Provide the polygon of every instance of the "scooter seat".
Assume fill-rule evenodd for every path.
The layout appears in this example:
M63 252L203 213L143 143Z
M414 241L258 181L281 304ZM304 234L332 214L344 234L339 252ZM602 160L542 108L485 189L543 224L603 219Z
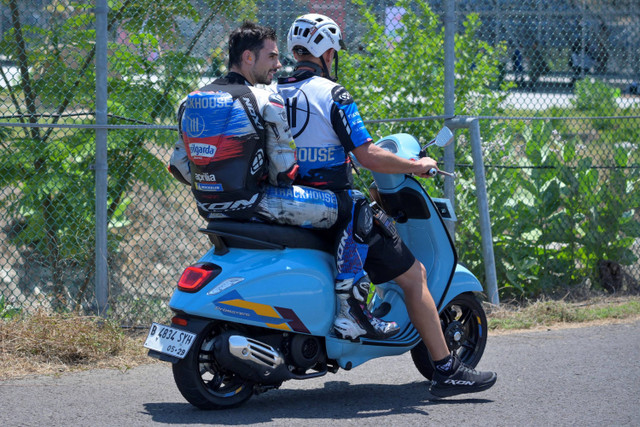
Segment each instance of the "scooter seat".
M270 249L301 248L314 249L329 252L333 251L333 242L326 230L312 230L299 227L252 222L246 222L231 220L218 220L208 222L207 228L199 229L200 232L207 234L211 237L218 236L226 246L245 249ZM211 239L215 245L215 239Z

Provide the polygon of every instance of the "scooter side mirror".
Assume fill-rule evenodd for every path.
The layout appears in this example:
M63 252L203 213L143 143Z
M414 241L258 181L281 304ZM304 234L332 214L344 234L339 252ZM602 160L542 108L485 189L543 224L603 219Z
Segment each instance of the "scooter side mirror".
M448 127L444 126L438 133L435 138L434 142L437 146L442 147L448 146L449 144L453 142L454 138L454 136L452 132Z
M438 133L435 138L423 146L420 152L420 157L426 156L426 149L434 144L440 147L444 147L448 145L453 142L454 136L452 132L448 127L444 126Z

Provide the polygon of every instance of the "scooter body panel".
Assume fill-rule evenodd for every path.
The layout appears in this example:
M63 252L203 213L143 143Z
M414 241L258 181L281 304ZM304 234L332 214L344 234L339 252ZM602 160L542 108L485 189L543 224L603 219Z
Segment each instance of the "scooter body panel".
M445 296L441 303L441 309L443 308L457 296L464 293L481 293L484 291L482 285L472 272L462 265L461 264L457 264L456 268L449 291Z
M332 325L335 308L333 259L331 255L320 251L308 249L260 250L230 248L229 252L223 255L215 255L211 249L199 262L210 262L221 267L221 273L196 294L176 290L170 302L170 308L196 316L237 323L244 323L262 327L322 336L328 334Z
M457 262L457 255L447 230L434 203L418 181L413 178L405 176L403 181L387 182L398 187L378 187L378 192L383 201L383 205L396 205L386 207L390 211L402 211L403 205L411 203L413 207L407 218L395 224L399 235L415 256L425 267L427 274L427 283L432 296L438 307L442 307L442 300L449 290L450 285ZM420 208L416 207L416 200L422 200ZM377 183L379 180L378 175L385 175L373 173Z

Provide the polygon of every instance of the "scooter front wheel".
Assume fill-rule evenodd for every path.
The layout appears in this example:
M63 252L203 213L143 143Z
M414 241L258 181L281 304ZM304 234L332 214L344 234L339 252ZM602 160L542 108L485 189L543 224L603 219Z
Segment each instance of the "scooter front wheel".
M485 349L488 329L486 315L481 304L473 294L466 293L456 296L440 313L440 319L445 339L450 350L456 352L463 363L473 368L479 363ZM433 362L425 345L422 341L411 350L411 356L416 367L423 376L430 381L433 377Z
M192 349L186 357L173 365L173 376L179 390L185 399L193 405L201 409L220 409L236 407L248 400L254 393L253 383L240 377L235 373L221 369L216 360L214 350L214 341L218 331L215 322L208 326L197 336Z

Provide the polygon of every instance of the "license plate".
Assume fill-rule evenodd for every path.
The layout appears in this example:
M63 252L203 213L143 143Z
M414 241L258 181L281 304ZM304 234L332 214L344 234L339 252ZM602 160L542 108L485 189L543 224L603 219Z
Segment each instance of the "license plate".
M177 357L181 359L185 357L196 337L196 334L160 324L153 323L150 330L144 345L146 348L157 351L161 353Z

